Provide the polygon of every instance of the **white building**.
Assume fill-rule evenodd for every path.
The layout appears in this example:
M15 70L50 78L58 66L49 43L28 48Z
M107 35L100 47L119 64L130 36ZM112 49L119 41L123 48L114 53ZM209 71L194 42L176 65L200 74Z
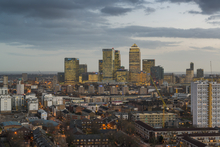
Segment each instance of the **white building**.
M191 110L193 117L193 125L200 127L213 127L217 126L220 127L220 84L219 84L215 82L202 81L198 81L196 82L192 82L191 85Z
M20 80L18 85L17 83L17 94L24 94L24 85L23 83L22 85Z
M40 109L39 111L38 109L38 114L41 119L47 120L47 112L42 109Z
M28 112L35 111L39 110L38 109L38 99L29 99L28 102Z
M115 115L116 116L121 119L126 120L128 120L128 113L116 112Z
M11 96L9 95L0 95L0 113L11 112Z
M1 87L0 90L0 95L7 95L8 93L8 88L4 87Z
M41 99L41 104L45 106L46 108L46 106L50 107L52 105L62 105L63 103L63 97L60 97L54 96L51 94L43 93Z
M17 111L19 111L24 110L25 104L25 100L24 95L13 95L12 98L12 103L11 101L12 105L12 110Z

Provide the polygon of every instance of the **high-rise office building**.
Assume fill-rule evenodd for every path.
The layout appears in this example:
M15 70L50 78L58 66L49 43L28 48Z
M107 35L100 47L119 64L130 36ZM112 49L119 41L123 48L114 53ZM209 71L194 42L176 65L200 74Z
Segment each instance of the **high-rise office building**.
M143 59L142 62L142 70L148 74L149 73L151 73L151 69L150 71L151 67L155 66L155 59Z
M151 75L153 80L156 85L162 85L163 83L164 75L164 71L163 67L158 66L154 66L152 67L151 68ZM153 84L152 81L151 83Z
M190 64L190 69L193 70L194 70L194 63L192 61Z
M201 78L204 77L204 70L202 69L197 69L197 78Z
M65 75L65 84L71 84L78 83L79 81L79 59L77 58L65 58L65 70L64 68L65 72L64 71Z
M220 108L219 104L220 96L220 84L219 84L215 82L202 81L198 81L196 82L192 82L191 85L191 113L193 116L193 125L197 126L198 127L216 127L214 126L220 127Z
M141 85L145 85L147 82L147 73L143 71L140 71L138 74L138 81L137 82Z
M99 60L99 81L102 81L103 79L103 60Z
M23 83L22 85L20 80L18 84L17 85L17 89L16 87L17 91L17 94L24 94L24 85Z
M120 52L119 50L115 50L114 55L114 80L116 80L116 71L120 69L121 65L121 61Z
M3 87L9 88L8 87L8 76L3 76Z
M58 72L58 83L63 83L65 79L64 78L64 72Z
M28 80L28 74L26 73L22 73L22 78L24 82Z
M114 52L114 48L110 49L105 49L101 50L103 51L103 81L105 82L114 80L113 79L113 68Z
M129 80L129 74L128 70L126 70L120 69L116 71L116 81L119 82L128 82Z
M82 74L87 72L87 64L79 64L79 76L83 75Z
M99 73L97 72L86 72L88 73L83 73L82 76L82 82L85 82L83 83L88 82L98 82L99 80Z
M140 56L141 58L140 52L140 48L135 44L133 44L130 49L129 54L129 76L130 82L137 82L137 75L139 71L140 73L141 69L141 63Z
M57 77L58 76L54 75L52 83L53 88L55 88L55 87L57 83L58 82Z

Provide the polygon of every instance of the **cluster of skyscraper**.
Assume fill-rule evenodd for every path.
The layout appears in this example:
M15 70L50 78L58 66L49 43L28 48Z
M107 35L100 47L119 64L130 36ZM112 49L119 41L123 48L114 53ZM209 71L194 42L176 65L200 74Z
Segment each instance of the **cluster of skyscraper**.
M155 66L155 60L153 59L143 59L142 62L143 67L141 72L141 55L140 48L135 44L134 44L130 47L129 54L129 70L125 69L124 70L124 66L121 66L121 58L120 51L113 48L111 49L102 49L103 55L103 59L98 61L99 65L99 72L94 72L88 73L87 70L87 65L85 64L79 64L79 59L77 58L65 58L65 67L64 76L62 73L58 73L58 78L64 78L65 85L66 84L72 84L85 81L90 82L123 82L140 83L145 84L150 83L150 78L148 74L148 73L152 73L151 74L156 83L162 83L164 73L164 69L163 68L159 66Z

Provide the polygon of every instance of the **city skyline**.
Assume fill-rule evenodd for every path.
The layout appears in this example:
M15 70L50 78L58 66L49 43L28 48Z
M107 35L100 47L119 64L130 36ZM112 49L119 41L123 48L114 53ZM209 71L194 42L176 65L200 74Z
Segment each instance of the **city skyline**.
M98 71L98 60L102 58L102 54L101 50L104 48L114 48L121 51L121 63L127 70L129 66L129 59L128 55L130 46L135 43L141 48L141 59L156 59L156 65L160 65L164 67L165 72L183 72L188 66L189 62L195 62L195 69L202 68L206 72L210 71L210 61L212 61L212 70L220 73L219 47L220 45L219 40L220 36L219 19L220 1L215 1L199 0L195 1L187 0L147 0L149 1L141 0L103 1L99 0L88 2L83 0L79 1L77 0L73 2L68 0L64 3L56 0L47 2L37 1L30 3L26 0L19 1L0 1L0 17L3 19L0 22L0 31L2 32L0 44L1 57L2 61L8 61L0 66L1 71L63 71L64 67L62 60L67 57L80 58L80 64L88 64L88 71Z

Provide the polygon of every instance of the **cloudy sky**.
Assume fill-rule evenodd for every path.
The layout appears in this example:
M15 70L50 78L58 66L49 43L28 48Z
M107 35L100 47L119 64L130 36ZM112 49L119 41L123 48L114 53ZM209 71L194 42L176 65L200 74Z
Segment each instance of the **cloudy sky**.
M102 58L102 48L113 48L121 51L122 64L128 69L128 60L129 48L134 42L140 47L142 59L156 59L156 65L164 66L165 72L185 72L185 69L189 67L190 62L194 62L196 68L203 68L206 72L210 72L210 61L212 61L212 70L220 72L220 0L45 0L0 0L0 59L1 57L0 71L64 71L64 57L71 57L79 58L81 64L88 64L88 71L98 71L98 60Z

